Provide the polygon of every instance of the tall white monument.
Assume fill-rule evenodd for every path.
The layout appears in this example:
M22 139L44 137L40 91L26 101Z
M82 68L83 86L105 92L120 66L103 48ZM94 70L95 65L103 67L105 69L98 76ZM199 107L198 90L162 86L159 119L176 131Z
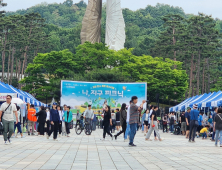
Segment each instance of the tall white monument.
M124 48L125 38L126 38L125 31L125 24L122 12L120 0L107 0L106 11L106 31L105 42L109 47L110 49L117 50L117 51Z

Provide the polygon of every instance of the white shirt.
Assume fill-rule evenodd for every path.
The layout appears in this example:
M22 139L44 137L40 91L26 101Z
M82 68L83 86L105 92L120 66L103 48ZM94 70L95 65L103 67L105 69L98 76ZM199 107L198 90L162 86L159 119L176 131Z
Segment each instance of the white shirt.
M126 122L129 122L130 116L130 106L128 106L127 113L127 118Z
M17 111L18 115L18 122L20 122L20 111ZM15 114L13 114L14 118L14 122L16 122L16 118Z
M7 106L10 105L6 102L1 105L1 109L0 109L3 113L4 111L3 119L7 121L14 121L14 112L17 111L16 105L13 103L11 103L11 105L9 107ZM6 111L4 110L8 107L8 109Z
M87 118L93 119L94 118L94 114L92 108L91 110L87 109L84 113L84 115L83 116Z
M149 113L146 113L145 121L149 121L148 120Z
M149 115L148 113L148 121L149 125L151 122L151 118L150 117L153 111L151 108Z
M62 118L64 114L65 113L61 110L57 111L59 112L60 119L62 122L63 119Z
M50 120L50 112L48 111L46 112L47 114L46 120Z

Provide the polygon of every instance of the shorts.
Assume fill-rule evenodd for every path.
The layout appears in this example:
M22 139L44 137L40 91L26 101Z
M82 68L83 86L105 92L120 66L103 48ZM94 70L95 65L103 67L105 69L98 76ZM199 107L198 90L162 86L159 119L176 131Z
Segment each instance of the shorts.
M120 126L120 121L116 121L116 126Z
M188 125L186 125L186 130L189 131L190 130L190 126Z
M181 125L181 131L186 131L186 122L182 122Z
M148 126L148 121L144 121L143 125L144 124L146 126Z
M197 127L197 132L200 133L200 132L203 127L204 126L200 125Z

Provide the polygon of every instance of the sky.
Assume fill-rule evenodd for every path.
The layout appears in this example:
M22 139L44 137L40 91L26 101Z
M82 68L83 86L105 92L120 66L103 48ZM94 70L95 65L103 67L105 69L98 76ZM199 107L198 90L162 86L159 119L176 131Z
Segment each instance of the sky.
M184 10L186 14L198 14L198 12L204 13L208 15L212 15L213 18L217 18L222 19L222 12L221 8L222 4L222 0L121 0L121 4L122 8L128 8L132 10L136 10L141 8L145 8L148 4L154 6L158 3L162 3L172 5L170 6L175 6L182 7ZM3 0L5 1L3 2L8 4L8 6L4 8L4 10L9 11L15 11L19 9L25 9L40 3L42 2L53 3L55 2L60 3L66 1L64 0ZM73 0L75 4L81 0ZM88 2L88 0L83 1ZM104 2L107 0L103 0Z

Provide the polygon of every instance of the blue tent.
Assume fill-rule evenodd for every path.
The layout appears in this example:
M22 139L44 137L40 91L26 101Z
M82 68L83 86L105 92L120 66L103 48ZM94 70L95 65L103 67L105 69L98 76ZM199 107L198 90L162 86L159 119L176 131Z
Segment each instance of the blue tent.
M12 90L7 88L4 84L0 83L0 93L4 93L8 94L9 93L16 93Z
M213 103L219 100L221 100L222 96L222 92L220 90L220 94L219 92L215 97L210 99L210 100L207 101L206 106L207 107L211 107L212 105L213 104L215 104ZM216 106L218 105L213 105L215 106Z

